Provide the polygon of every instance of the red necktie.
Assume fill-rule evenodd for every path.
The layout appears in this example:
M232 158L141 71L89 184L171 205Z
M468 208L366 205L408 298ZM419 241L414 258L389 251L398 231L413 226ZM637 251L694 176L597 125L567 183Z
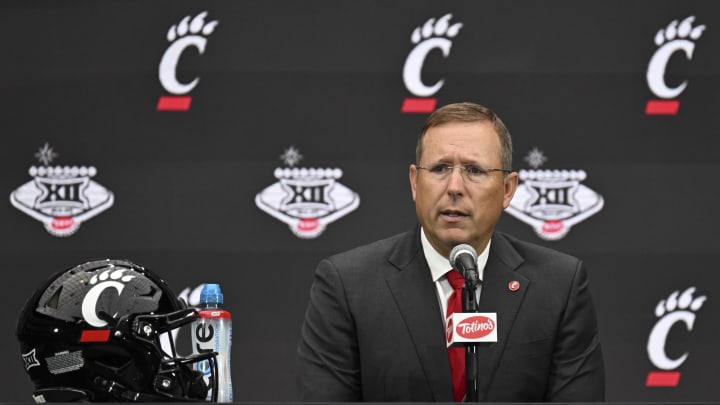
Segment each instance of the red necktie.
M458 347L456 348L448 348L448 353L452 378L454 397L455 402L462 402L466 392L465 359L465 347ZM454 289L453 293L449 296L446 314L446 318L455 312L462 313L462 289L465 283L464 277L457 271L453 269L446 274L447 279Z

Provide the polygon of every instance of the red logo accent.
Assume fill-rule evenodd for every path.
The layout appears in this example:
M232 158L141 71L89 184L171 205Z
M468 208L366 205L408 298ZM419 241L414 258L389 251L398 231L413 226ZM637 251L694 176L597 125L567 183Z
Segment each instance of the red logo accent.
M231 313L225 310L201 310L198 315L202 318L209 319L207 318L214 319L222 318L225 319L231 319Z
M319 225L319 221L315 218L303 218L297 225L297 229L301 231L311 231L316 229Z
M103 330L83 330L80 338L80 342L108 342L110 334L111 331L107 329Z
M646 383L646 387L676 387L679 383L681 372L664 372L656 371L654 372L649 372L647 376Z
M461 323L459 323L455 329L459 336L468 339L474 339L481 338L488 335L493 332L495 328L495 324L492 319L484 316L476 316L467 318Z
M678 113L680 104L678 100L651 100L647 102L645 112L646 115L675 115Z
M189 111L192 98L189 96L161 96L158 101L157 108L158 111Z
M71 217L55 217L51 223L51 227L56 230L63 230L71 228L74 224L74 219Z
M450 343L452 341L453 333L452 334L453 328L453 321L451 317L449 317L446 329L446 338L448 343Z
M518 281L514 280L508 283L508 289L511 291L516 291L520 288L520 284Z
M430 113L434 111L437 103L437 99L433 98L406 98L403 102L401 110L404 113Z
M560 220L548 220L543 223L542 227L542 231L545 233L550 233L550 234L559 232L563 230L565 226L563 222Z

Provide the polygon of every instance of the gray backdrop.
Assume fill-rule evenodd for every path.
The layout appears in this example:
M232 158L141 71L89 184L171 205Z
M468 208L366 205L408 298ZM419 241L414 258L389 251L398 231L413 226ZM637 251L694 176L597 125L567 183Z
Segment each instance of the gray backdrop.
M526 214L553 229L575 222L565 236L551 240L514 214L504 214L498 229L583 258L588 264L600 320L607 367L607 398L611 401L711 401L720 399L716 366L720 357L718 262L718 120L720 85L720 3L707 1L404 1L286 0L174 1L7 1L0 5L0 132L3 136L1 186L9 200L1 207L4 311L1 315L0 358L6 359L3 401L29 401L31 390L13 333L18 311L39 283L54 272L97 257L128 258L161 274L178 294L206 282L220 282L234 320L232 367L236 401L290 401L294 399L294 354L315 264L325 256L415 227L414 210L407 178L408 165L413 162L416 135L428 113L402 112L405 98L440 104L468 100L491 106L501 115L515 137L515 169L533 171L544 183L527 188ZM404 82L405 61L421 42L435 38L451 44L445 57L440 48L430 48L421 64L409 68L427 87L443 79L442 86L429 95L417 95ZM192 90L173 93L159 76L161 61L173 42L192 36L205 45L183 48L169 74L183 85L200 78ZM663 97L647 82L646 73L662 45L675 46L652 76L671 89L687 84L677 96ZM168 42L167 32L184 18L207 11L202 28L217 20L211 33L174 27L175 40ZM329 168L332 175L315 184L299 171L275 178L276 168ZM676 314L678 321L664 324L664 344L648 349L648 338L664 316ZM646 114L646 103L657 99L680 108L676 114ZM699 309L665 299L693 287L692 300L706 297ZM183 111L157 110L160 98L191 105ZM648 386L648 374L663 378L680 379L670 386ZM304 219L300 228L316 234L296 234L282 219ZM412 31L433 18L430 30L413 43ZM565 184L570 200L558 201L552 185ZM436 21L451 12L448 24L463 23L455 33ZM69 166L65 178L39 168ZM72 167L95 167L94 177L71 172ZM656 359L677 360L687 352L687 359L669 367ZM690 27L667 27L695 15ZM287 159L287 151L298 151L302 160ZM583 171L585 176L562 174L561 170ZM664 36L658 45L654 38L661 28Z

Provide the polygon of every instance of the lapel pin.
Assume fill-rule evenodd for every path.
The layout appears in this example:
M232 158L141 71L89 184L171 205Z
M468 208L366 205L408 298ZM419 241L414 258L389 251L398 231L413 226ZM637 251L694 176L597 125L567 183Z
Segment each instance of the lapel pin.
M513 292L518 290L520 288L520 284L518 281L514 280L508 283L508 289Z

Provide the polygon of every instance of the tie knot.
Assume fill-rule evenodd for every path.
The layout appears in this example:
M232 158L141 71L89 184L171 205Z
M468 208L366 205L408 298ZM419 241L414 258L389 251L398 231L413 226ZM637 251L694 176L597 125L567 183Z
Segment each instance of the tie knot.
M457 271L455 269L451 269L450 271L446 273L446 275L447 279L454 289L458 289L462 288L465 284L465 280L463 276Z

